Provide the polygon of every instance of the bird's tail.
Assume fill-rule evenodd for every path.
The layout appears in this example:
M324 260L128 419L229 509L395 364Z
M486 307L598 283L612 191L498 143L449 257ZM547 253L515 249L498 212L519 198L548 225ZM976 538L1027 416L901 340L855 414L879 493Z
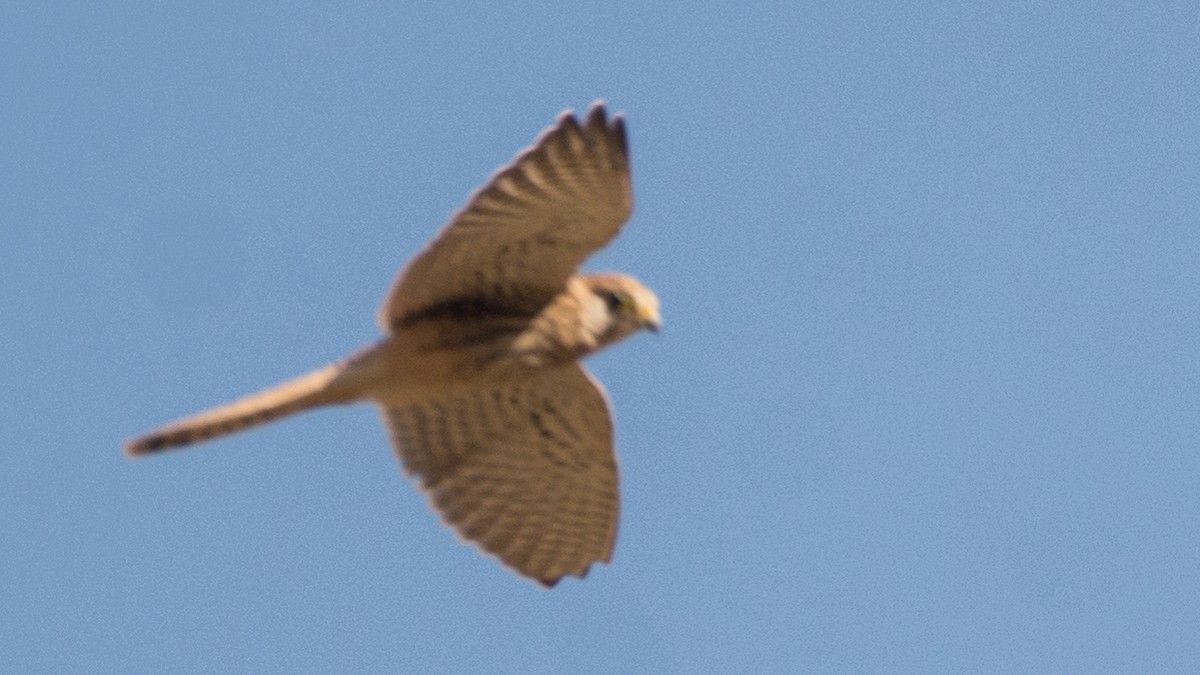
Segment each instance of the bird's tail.
M231 434L319 406L349 401L331 386L345 368L345 363L335 363L244 398L174 422L127 442L124 446L125 454L135 457Z

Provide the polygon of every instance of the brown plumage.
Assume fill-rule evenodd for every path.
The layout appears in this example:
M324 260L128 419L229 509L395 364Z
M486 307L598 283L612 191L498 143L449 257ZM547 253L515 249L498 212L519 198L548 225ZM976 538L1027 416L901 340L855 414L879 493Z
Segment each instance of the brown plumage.
M551 586L568 573L584 577L592 562L611 559L617 524L617 471L609 406L604 392L577 360L638 330L659 327L659 304L652 292L630 276L576 274L583 259L615 237L633 208L626 135L621 115L608 119L603 104L595 104L581 123L568 111L529 148L495 174L422 252L404 268L380 309L379 321L388 336L352 357L229 404L180 420L126 443L126 453L137 456L227 435L318 406L366 401L378 404L405 470L416 477L443 518L465 538L521 574Z

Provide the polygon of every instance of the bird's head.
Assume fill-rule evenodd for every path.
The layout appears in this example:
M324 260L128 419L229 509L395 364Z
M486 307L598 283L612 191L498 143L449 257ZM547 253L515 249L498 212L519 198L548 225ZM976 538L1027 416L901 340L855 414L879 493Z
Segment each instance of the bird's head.
M601 302L592 304L603 313L597 330L600 344L610 344L642 329L658 332L661 326L660 304L656 295L639 281L627 275L609 274L597 274L584 277L587 288Z

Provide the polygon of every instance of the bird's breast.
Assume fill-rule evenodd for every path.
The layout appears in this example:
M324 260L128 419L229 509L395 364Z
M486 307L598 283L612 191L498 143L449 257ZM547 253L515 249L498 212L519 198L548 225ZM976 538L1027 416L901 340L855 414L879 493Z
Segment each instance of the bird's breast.
M531 370L555 366L578 358L573 349L567 348L535 320L517 323L511 321L447 322L429 321L410 325L350 359L348 376L359 382L363 397L391 404L426 399L434 389L487 387L528 376Z

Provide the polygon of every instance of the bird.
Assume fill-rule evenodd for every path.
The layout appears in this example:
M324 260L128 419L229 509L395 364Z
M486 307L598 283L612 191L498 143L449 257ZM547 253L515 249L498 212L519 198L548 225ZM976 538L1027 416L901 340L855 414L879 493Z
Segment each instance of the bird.
M123 444L127 456L139 457L228 435L322 406L365 402L377 405L400 463L450 528L518 574L551 588L567 575L585 578L593 562L611 563L618 523L618 473L611 408L604 387L581 365L581 359L643 330L658 332L662 321L657 295L635 278L624 274L579 272L584 260L615 238L633 210L630 162L624 114L608 115L604 101L596 101L582 117L567 109L532 144L491 176L428 244L401 269L376 317L385 337L346 358L251 395L157 428Z

